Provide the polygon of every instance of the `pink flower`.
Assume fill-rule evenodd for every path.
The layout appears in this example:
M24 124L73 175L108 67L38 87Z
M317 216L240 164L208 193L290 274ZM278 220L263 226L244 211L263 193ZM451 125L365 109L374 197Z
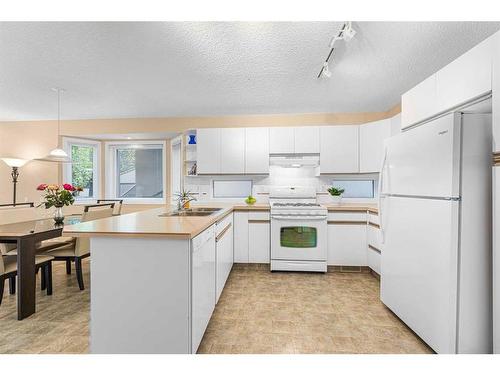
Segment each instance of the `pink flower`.
M47 184L41 184L35 189L39 191L44 191L48 186Z
M63 187L65 190L69 191L73 191L76 189L70 184L64 184Z

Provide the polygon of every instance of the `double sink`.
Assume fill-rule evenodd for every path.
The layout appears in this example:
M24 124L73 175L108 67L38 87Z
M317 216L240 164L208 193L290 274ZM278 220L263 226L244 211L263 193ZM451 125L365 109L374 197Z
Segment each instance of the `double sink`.
M159 215L159 217L179 217L202 216L209 216L213 214L222 210L221 208L220 208L198 207L200 208L183 209L185 210L167 212Z

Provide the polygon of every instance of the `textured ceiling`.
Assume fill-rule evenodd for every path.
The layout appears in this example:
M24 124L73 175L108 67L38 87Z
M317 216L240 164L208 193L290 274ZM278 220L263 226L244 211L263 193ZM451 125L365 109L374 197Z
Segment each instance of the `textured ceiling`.
M329 41L341 26L341 22L239 23L14 23L0 23L0 120L54 119L56 115L56 98L50 87L58 86L66 89L62 102L62 118L67 119L182 116L283 113L383 111L398 103L401 94L499 29L500 23L464 22L400 22L353 22L357 35L351 42L335 51L332 79L316 79L317 74L328 51Z

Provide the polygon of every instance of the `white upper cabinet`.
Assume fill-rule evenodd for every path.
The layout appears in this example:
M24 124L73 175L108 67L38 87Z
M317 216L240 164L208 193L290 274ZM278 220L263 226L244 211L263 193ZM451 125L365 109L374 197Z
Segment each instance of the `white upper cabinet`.
M402 95L402 99L401 128L404 129L427 118L431 117L438 112L436 81L436 75L432 75L409 91Z
M260 128L245 128L245 173L252 174L269 174L269 128Z
M269 129L269 139L270 143L269 145L270 149L270 153L276 154L283 153L294 153L295 145L295 133L294 128L284 127L274 127Z
M439 111L443 111L467 102L490 91L491 87L492 38L489 38L464 54L436 73L436 80L438 104Z
M360 173L372 173L380 171L384 149L384 140L391 136L391 119L382 120L360 125L359 130L360 164L359 162Z
M391 136L394 136L400 133L401 133L401 113L399 113L391 118Z
M220 173L225 174L241 174L245 173L245 128L222 128L220 131Z
M470 101L489 92L492 88L492 60L494 53L494 45L499 36L493 35L464 54L431 76L409 91L402 95L402 114L401 125L403 129Z
M197 174L220 174L220 169L221 145L220 129L214 128L209 128L205 129L197 129Z
M294 142L295 146L295 153L303 154L314 153L320 153L320 134L319 127L315 126L308 126L306 127L299 127L295 128Z
M336 126L324 126L320 127L320 169L321 173L359 173L359 162L358 157L359 153L358 138L359 126L351 125L345 126L340 125Z

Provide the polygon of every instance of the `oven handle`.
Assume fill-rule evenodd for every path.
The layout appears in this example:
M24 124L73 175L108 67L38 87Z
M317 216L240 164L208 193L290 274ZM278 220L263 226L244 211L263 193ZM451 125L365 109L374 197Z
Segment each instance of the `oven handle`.
M270 217L272 218L271 219L286 220L301 221L299 220L316 221L325 221L327 218L327 216L289 216L275 215Z

